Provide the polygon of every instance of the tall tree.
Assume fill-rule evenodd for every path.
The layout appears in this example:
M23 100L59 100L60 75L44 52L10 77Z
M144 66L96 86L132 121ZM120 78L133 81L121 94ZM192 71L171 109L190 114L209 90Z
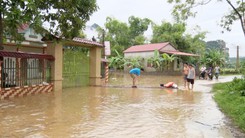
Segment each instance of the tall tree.
M162 42L167 42L167 41L172 43L173 45L178 46L177 44L177 40L178 42L181 38L182 40L183 35L186 30L186 28L184 24L172 24L168 22L162 22L162 24L160 25L153 25L153 34L151 42L153 43ZM176 47L178 48L180 47Z
M234 22L235 21L239 20L245 37L245 4L244 0L232 0L234 1L228 0L216 0L219 1L224 2L228 4L232 9L227 15L224 15L221 21L221 26L228 31L231 31L231 26ZM194 7L195 7L208 4L212 1L210 0L181 0L168 0L169 3L175 3L172 13L177 21L181 21L186 20L190 17L195 17L197 13L198 12L193 11Z
M132 45L140 44L139 42L143 42L141 44L143 44L145 40L144 36L143 38L142 35L143 37L145 30L146 32L149 26L152 21L150 19L146 18L142 19L134 16L130 16L128 20L129 24L129 34L132 39L131 44ZM144 41L141 40L144 39ZM140 40L142 41L139 41Z
M129 28L127 24L119 21L120 20L114 19L116 18L107 17L105 25L105 40L110 41L111 45L112 56L116 56L118 55L114 52L117 51L120 53L122 53L123 50L130 46Z
M116 56L115 50L116 50L120 53L122 53L122 51L133 45L144 44L144 43L146 39L144 36L144 32L148 29L148 27L151 22L150 20L146 18L142 19L132 16L128 19L129 24L120 21L116 19L111 17L107 17L105 25L105 29L102 29L102 27L97 27L97 29L100 41L103 39L103 32L105 35L105 40L110 41L111 45L111 49L112 53L111 56Z
M0 49L3 49L2 43L3 45L3 39L7 36L11 36L11 39L19 39L19 35L17 31L19 27L23 24L32 24L32 27L38 32L43 31L42 27L44 22L48 22L50 25L48 30L55 35L61 35L61 37L70 38L74 37L79 35L79 31L85 26L85 22L89 20L91 14L97 10L96 0L1 0L0 11Z

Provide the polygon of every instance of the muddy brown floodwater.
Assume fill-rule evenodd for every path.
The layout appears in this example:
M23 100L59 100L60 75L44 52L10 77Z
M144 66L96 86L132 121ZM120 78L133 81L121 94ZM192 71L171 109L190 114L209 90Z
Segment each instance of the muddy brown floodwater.
M108 87L90 87L68 88L61 91L57 91L53 94L43 94L8 100L0 101L0 137L3 138L222 138L245 137L245 135L229 122L222 112L218 108L212 97L211 88L212 83L230 81L235 76L221 76L219 80L197 80L193 91L181 90L183 87L181 76L147 75L143 74L138 83L138 88L130 88L132 82L129 74L115 73L110 76ZM159 88L159 84L168 82L173 81L178 84L181 89L177 90Z

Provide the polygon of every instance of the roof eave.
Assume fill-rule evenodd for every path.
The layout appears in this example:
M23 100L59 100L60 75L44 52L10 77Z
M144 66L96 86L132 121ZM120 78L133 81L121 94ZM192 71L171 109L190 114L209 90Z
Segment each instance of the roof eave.
M148 50L146 51L125 51L127 52L124 51L123 53L136 53L147 52L151 52L156 50ZM159 50L158 49L158 51L159 51Z

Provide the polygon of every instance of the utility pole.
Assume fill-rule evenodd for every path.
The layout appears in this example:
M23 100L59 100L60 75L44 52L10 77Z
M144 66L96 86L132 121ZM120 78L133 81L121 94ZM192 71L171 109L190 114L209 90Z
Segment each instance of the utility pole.
M237 52L236 65L236 70L240 69L239 68L239 46L237 46Z

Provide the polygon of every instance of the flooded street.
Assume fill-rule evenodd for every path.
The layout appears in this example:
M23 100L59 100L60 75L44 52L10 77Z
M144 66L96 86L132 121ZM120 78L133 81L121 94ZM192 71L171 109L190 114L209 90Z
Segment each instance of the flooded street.
M234 126L228 125L225 116L219 110L212 98L213 93L209 93L212 83L230 81L235 76L221 76L219 80L196 80L195 86L193 91L182 90L183 86L183 80L181 76L145 75L143 74L138 83L138 88L131 88L132 80L128 74L117 73L110 76L108 87L91 87L71 88L65 89L61 92L56 92L52 94L42 94L2 101L0 101L0 137L3 138L92 138L186 138L231 138L240 136L244 137L245 135L235 131ZM172 81L179 85L180 89L163 89L159 87L159 83L166 83Z

